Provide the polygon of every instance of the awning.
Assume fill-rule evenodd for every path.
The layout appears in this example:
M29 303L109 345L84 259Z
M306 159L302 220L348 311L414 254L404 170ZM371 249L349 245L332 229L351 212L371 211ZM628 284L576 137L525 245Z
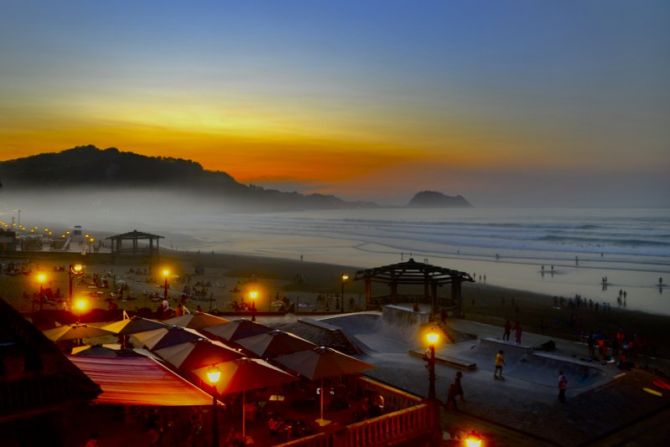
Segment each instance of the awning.
M102 388L103 392L94 402L101 404L145 406L198 406L211 405L212 399L209 394L184 379L154 359L146 357L91 357L69 356L68 358L92 380Z

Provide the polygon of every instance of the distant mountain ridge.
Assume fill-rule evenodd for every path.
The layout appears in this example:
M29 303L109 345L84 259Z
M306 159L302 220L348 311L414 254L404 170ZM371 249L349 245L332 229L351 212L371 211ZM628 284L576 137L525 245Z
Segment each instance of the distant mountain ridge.
M196 161L167 157L151 157L129 152L123 152L116 148L100 149L89 144L54 153L44 153L28 157L0 162L0 185L4 191L33 190L47 188L98 188L111 189L133 187L159 187L164 190L174 190L184 193L194 192L201 196L212 196L263 205L267 205L269 209L301 209L378 207L372 202L349 202L332 195L316 194L303 194L296 192L283 192L258 186L241 184L228 174L221 171L207 171Z
M462 195L449 196L437 191L422 191L417 193L416 193L407 205L407 207L414 208L419 208L464 207L473 207Z

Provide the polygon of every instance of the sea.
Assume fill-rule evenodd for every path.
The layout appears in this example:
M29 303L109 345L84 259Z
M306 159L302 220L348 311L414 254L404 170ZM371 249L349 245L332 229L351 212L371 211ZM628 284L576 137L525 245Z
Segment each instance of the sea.
M188 227L189 240L181 240L175 248L238 253L330 263L366 268L413 259L470 273L478 282L568 298L578 295L602 304L660 314L670 315L670 226L670 209L490 209L485 208L439 209L378 208L364 209L263 213L227 213L190 216Z

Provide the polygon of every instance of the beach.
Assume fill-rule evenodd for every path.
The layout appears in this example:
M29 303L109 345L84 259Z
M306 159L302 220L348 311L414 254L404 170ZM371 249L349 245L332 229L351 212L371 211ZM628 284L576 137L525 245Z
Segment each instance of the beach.
M107 309L112 304L133 314L144 309L152 311L158 307L162 298L164 285L161 270L168 267L171 271L169 293L172 304L176 305L185 285L203 284L201 297L188 300L187 307L228 314L234 312L232 302L243 300L250 287L260 291L257 303L258 313L279 312L279 304L284 296L290 305L283 310L304 315L334 313L338 308L341 289L340 275L347 273L352 277L359 267L276 258L223 253L183 252L164 250L158 259L126 256L115 258L109 254L48 253L44 252L18 254L2 258L2 264L30 262L26 266L48 272L50 288L67 293L67 273L54 272L54 268L79 263L85 264L86 277L75 281L75 295L88 295L93 307ZM502 327L507 319L520 322L523 330L572 340L581 340L590 332L612 334L621 329L631 334L637 334L649 342L648 356L670 358L670 335L667 331L670 317L638 311L615 308L575 307L568 299L558 300L556 296L506 288L476 282L463 285L463 304L466 319L496 325ZM23 292L34 293L39 287L31 276L2 274L0 278L1 296L21 312L30 313L31 301L22 296ZM363 282L349 281L344 286L344 312L364 310ZM121 299L118 295L110 297L112 290L92 287L91 280L93 274L114 276L117 285L126 284L129 289ZM375 287L375 294L386 294L383 289ZM202 269L203 274L196 274L196 268ZM411 293L410 289L399 292Z

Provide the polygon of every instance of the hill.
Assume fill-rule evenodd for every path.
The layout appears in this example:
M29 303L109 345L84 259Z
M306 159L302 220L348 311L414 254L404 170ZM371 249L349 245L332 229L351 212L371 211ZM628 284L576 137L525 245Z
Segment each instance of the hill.
M0 162L0 179L3 192L41 190L97 189L112 190L132 188L136 190L158 188L162 191L195 195L199 198L221 198L249 205L264 206L269 210L286 209L305 209L367 207L375 207L375 203L361 202L348 202L331 195L315 194L301 194L297 192L284 192L252 185L241 184L226 172L205 170L199 163L189 160L166 157L151 157L129 152L122 152L116 148L100 149L91 145L77 147L55 153L46 153L23 158Z
M422 191L415 194L414 196L407 205L407 207L418 208L436 208L459 207L473 207L462 195L451 196L435 191Z

